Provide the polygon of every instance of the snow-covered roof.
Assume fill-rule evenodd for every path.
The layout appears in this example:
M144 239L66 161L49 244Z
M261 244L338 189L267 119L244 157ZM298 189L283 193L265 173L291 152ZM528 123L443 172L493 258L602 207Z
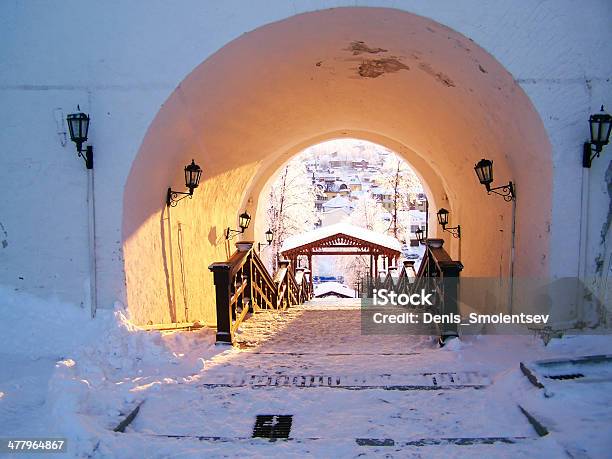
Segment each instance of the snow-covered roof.
M323 211L322 216L330 215L334 215L340 213L341 213L347 216L350 215L350 211L345 208L331 208L331 209Z
M322 204L324 205L322 206L328 209L335 208L348 208L352 207L352 202L351 204L350 200L345 197L339 196L337 196Z
M386 188L375 187L374 191L373 189L372 192L373 194L380 195L387 195L391 196L395 194L395 193L392 189Z
M326 294L335 293L345 296L351 297L355 297L355 291L344 285L338 282L323 282L325 283L318 284L314 286L314 296L316 297L321 296Z
M401 252L401 243L393 237L382 234L344 222L340 222L332 225L326 226L304 233L289 237L285 241L282 246L281 251L282 252L306 245L338 234L343 234L367 242L391 249L395 251Z

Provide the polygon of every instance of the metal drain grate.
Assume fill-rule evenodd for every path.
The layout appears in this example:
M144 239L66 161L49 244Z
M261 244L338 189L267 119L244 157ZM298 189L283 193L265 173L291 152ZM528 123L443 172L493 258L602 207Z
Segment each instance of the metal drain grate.
M279 439L287 439L289 436L292 424L292 415L258 415L257 414L252 436L254 438L268 438L272 441Z
M558 380L569 380L583 378L585 374L579 373L571 373L573 374L552 375L546 375L545 377L549 379Z
M472 371L464 372L413 373L405 374L367 374L347 375L261 374L239 374L229 380L223 375L207 378L199 387L211 388L226 387L240 387L249 386L253 388L268 388L272 387L285 388L289 387L302 388L333 388L351 390L366 390L370 389L393 390L439 390L473 388L477 389L490 385L490 380L487 375Z

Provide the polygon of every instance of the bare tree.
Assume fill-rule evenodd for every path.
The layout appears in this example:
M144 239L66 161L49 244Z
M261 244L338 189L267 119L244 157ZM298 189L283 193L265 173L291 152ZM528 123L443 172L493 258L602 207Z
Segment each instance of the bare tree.
M368 194L362 196L357 202L353 211L350 216L349 221L352 224L376 232L383 233L386 231L387 227L382 217L386 212L380 203Z
M271 267L274 271L283 243L289 237L312 229L316 220L315 205L315 193L311 178L303 162L297 160L293 160L281 170L280 175L270 188L268 208L268 224L274 235L271 250Z
M416 200L417 194L422 192L422 186L420 181L412 169L403 161L395 155L389 155L377 177L376 180L380 185L390 190L392 195L392 203L390 211L391 215L391 220L387 230L396 238L400 238L400 233L405 233L408 228L404 227L409 224L409 220L401 218L400 212L409 210L411 204Z

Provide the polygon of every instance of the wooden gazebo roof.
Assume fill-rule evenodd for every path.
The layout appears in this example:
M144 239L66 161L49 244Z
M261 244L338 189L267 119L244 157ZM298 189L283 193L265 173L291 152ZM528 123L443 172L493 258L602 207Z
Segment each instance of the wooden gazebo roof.
M285 258L292 259L300 255L363 255L386 256L391 259L400 257L402 247L397 239L362 228L351 225L341 223L317 229L288 239L281 248L281 253Z

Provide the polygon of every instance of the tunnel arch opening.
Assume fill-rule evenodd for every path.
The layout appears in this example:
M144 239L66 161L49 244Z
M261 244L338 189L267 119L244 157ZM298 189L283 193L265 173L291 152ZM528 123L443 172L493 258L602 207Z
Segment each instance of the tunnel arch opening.
M453 208L447 197L442 181L425 167L425 172L433 186L425 180L424 175L403 157L393 150L378 143L345 135L315 143L300 151L282 164L271 174L267 171L258 177L267 179L262 187L256 178L246 195L244 204L256 209L253 227L250 233L261 257L269 267L277 265L284 243L287 239L319 228L337 224L361 227L384 236L391 236L403 244L407 254L409 245L413 253L421 252L413 227L423 228L433 238L446 236L438 228L436 213L438 202L444 202L445 208ZM316 258L312 272L315 277L336 275L350 278L350 264L340 263L346 257L332 257L322 266L323 259ZM460 259L460 241L450 238L447 250L455 253L455 258ZM265 238L267 230L273 234L273 240L267 245ZM282 214L280 209L283 204L291 207ZM398 170L398 183L394 183L396 166ZM428 222L425 217L431 207ZM305 266L302 259L297 262Z
M462 258L467 276L508 276L512 233L512 208L502 200L487 195L474 176L473 165L484 156L494 161L496 180L513 179L517 187L514 275L545 277L548 273L548 235L551 210L552 170L551 147L542 122L526 94L497 60L467 37L429 19L400 10L383 8L337 8L298 15L258 28L227 44L192 71L169 97L149 127L132 167L123 193L123 242L128 308L135 323L200 322L214 325L215 312L213 286L208 264L225 259L232 248L224 240L223 229L235 226L238 214L245 208L256 213L256 196L278 167L305 147L329 138L354 137L379 143L403 156L423 177L440 208L447 199L463 229ZM194 158L204 169L202 181L193 199L171 209L165 206L164 194L168 186L181 188L182 168ZM243 237L254 238L252 229Z

